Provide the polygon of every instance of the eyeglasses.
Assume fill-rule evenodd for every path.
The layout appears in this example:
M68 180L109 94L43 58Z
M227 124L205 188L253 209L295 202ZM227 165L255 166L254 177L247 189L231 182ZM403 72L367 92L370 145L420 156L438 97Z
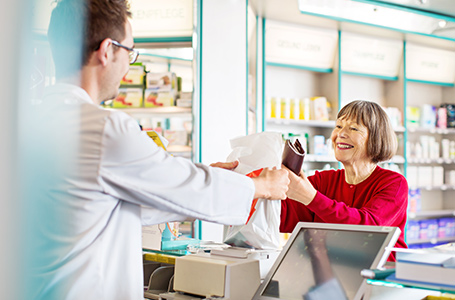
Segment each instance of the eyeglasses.
M131 48L121 44L118 42L114 40L112 40L112 44L116 46L127 50L129 54L129 63L131 64L135 63L137 59L139 54L138 50Z

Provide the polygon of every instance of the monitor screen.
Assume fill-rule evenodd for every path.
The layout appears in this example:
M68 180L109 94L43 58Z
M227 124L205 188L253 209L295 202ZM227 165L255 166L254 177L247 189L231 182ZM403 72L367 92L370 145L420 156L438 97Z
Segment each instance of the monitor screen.
M294 232L291 238L260 288L260 292L255 299L283 299L287 300L338 299L354 299L363 281L360 270L371 268L374 262L378 263L378 255L386 259L385 247L396 241L391 241L390 232L378 230L353 230L355 225L337 225L342 228L347 226L348 230L336 228L323 228L331 226L322 226L322 228L308 228L300 226L299 230Z

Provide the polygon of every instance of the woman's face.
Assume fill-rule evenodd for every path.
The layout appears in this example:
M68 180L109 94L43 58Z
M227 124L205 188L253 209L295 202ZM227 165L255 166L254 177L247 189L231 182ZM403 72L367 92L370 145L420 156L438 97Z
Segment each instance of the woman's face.
M367 127L361 124L358 124L353 120L341 118L336 121L336 125L331 137L334 149L336 159L344 164L352 164L356 162L368 162L370 159L367 154L367 144L369 133Z

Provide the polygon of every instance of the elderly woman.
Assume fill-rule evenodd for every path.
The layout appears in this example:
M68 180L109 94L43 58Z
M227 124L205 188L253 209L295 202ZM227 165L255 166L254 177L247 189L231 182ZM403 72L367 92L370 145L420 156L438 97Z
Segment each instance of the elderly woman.
M344 169L317 172L312 176L306 177L302 171L299 177L289 171L290 182L287 199L282 201L280 232L291 232L299 221L367 225L393 226L401 228L401 234L395 247L407 248L404 239L404 229L406 221L406 216L408 189L407 181L401 174L379 167L377 163L391 159L397 149L397 139L385 111L377 104L372 102L359 100L351 102L342 108L337 116L336 125L331 136L336 159L343 164Z

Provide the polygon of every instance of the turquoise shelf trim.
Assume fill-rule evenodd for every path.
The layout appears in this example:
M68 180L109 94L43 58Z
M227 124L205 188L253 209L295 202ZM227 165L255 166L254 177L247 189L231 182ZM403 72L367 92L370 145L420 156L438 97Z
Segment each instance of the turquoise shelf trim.
M245 16L246 28L245 32L246 60L246 117L245 115L246 120L245 135L249 135L249 129L248 131L249 125L249 96L249 74L248 45L248 0L246 0L245 3L246 4L245 11Z
M410 79L406 79L407 82L412 82L417 83L428 84L441 86L450 87L454 87L455 85L454 83L448 83L440 82L428 81L420 80Z
M305 70L322 73L332 73L334 69L330 68L318 68L302 66L287 64L276 63L270 62L265 62L266 66L284 67L287 68L300 69Z
M390 3L386 3L381 1L371 0L353 0L353 1L374 5L399 10L424 16L444 20L451 22L455 22L455 18L445 15L430 12L417 9L418 8L413 8L407 7L397 4Z
M134 38L134 42L137 43L163 43L182 42L192 42L192 36L187 36L183 37L166 37L146 38L140 38L138 37Z
M257 15L256 18L256 75L255 73L256 87L258 82L259 66L258 59L259 39L259 29L258 31L259 25L259 19ZM264 131L259 129L259 123L257 120L258 109L259 94L257 88L256 90L255 97L256 105L255 109L256 113L256 132ZM262 119L264 118L264 114L262 114Z
M197 0L197 47L196 60L197 58L199 76L198 80L199 88L198 98L193 100L199 102L199 116L198 120L199 124L198 129L199 129L198 148L197 150L198 154L195 160L200 163L202 162L202 144L201 140L202 132L202 95L202 50L202 24L203 20L202 15L203 11L203 0ZM202 239L202 224L201 220L194 220L194 237L200 240Z
M396 81L398 80L398 76L392 77L378 75L363 73L350 72L346 71L342 71L341 74L345 75L349 75L365 77L377 78L378 79L392 81Z
M265 69L266 65L265 58L265 34L266 20L264 17L262 20L262 117L262 131L265 131L265 118L266 120L265 113L265 88L266 74Z
M193 60L194 59L189 59L185 58L177 57L168 56L156 54L146 53L140 53L141 56L148 56L153 57L162 58L170 60L176 60L187 61L192 62Z
M337 45L338 49L338 77L338 110L334 117L336 118L337 113L341 110L341 100L342 102L341 96L342 88L341 90L342 82L342 77L340 73L341 67L341 54L342 56L341 48L341 30L338 30L338 41ZM341 162L338 162L338 169L340 169L343 167Z
M342 18L326 15L309 12L303 11L300 12L304 14L333 20L343 22L347 22L357 24L370 26L385 29L403 33L415 34L417 35L426 36L434 38L442 39L444 40L455 41L455 39L447 37L428 34L423 33L419 32L402 30L392 27L382 26L374 24L364 22L356 21L349 19Z
M403 41L403 74L404 78L403 83L404 84L403 89L403 125L406 129L407 123L407 90L406 67L406 62L407 64L406 55L406 48L407 46L406 41ZM403 174L407 179L408 158L406 154L408 150L407 149L408 134L408 130L405 130L403 138L404 157L405 159L403 170ZM406 243L407 241L408 225L408 222L406 222L404 230L404 239Z

